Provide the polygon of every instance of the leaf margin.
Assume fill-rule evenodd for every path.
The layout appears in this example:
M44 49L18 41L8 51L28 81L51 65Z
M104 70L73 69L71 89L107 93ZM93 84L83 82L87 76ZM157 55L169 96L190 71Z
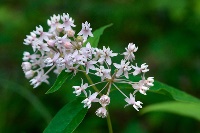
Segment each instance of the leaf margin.
M59 133L64 132L70 133L72 132L78 127L84 118L87 113L88 109L83 107L82 103L80 102L84 99L80 97L79 97L74 100L70 102L61 108L56 114L45 129L44 129L43 133L48 133L61 132ZM81 121L79 122L74 126L75 125L70 125L70 124L75 121L73 120L78 120L76 119L70 119L72 120L67 122L62 118L65 118L63 117L68 115L62 115L64 114L62 113L66 113L70 111L70 113L72 109L73 110L73 114L76 109L77 107L78 109L77 114L76 112L75 118L76 118L78 114L78 119L79 120ZM58 123L60 122L59 117L63 119L63 120L61 120L62 123L63 121L62 125ZM79 113L83 113L81 117L81 119ZM66 124L64 128L63 127L63 123L65 123ZM71 126L70 129L67 127ZM60 127L60 128L57 127L61 126ZM69 108L72 107L71 109ZM55 125L58 124L60 125Z
M89 37L85 43L83 44L85 45L89 42L91 46L96 48L98 45L101 35L103 35L104 30L107 28L111 27L113 24L114 23L110 23L110 24L103 26L97 29L93 32L93 37Z
M58 91L65 81L71 77L72 75L71 71L70 73L65 72L65 70L62 70L62 71L58 76L52 87L44 94L48 94L53 93L57 91Z

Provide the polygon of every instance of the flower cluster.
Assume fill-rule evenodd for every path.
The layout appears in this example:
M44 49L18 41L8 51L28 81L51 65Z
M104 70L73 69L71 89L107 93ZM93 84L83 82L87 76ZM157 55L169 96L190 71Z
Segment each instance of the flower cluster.
M145 78L145 73L149 71L148 67L145 63L138 67L137 62L134 66L133 62L135 59L134 53L139 49L133 43L129 43L127 48L125 48L125 52L121 54L115 53L108 47L103 46L103 49L97 48L93 48L90 43L86 43L89 36L93 38L92 29L89 22L82 23L82 28L76 37L75 32L72 28L75 27L73 19L69 15L63 13L63 15L53 15L47 22L50 28L49 27L48 33L44 31L42 26L36 27L36 30L32 31L24 40L24 45L31 45L34 53L24 52L23 59L22 68L25 74L26 78L30 79L30 84L35 88L44 82L48 84L48 73L52 71L58 75L62 71L69 72L73 72L75 76L76 72L84 72L88 78L90 74L97 76L101 79L99 82L88 85L88 83L84 83L82 78L82 84L79 86L73 86L74 90L73 92L78 96L82 94L85 95L86 99L82 101L85 107L90 108L93 102L97 102L102 106L96 111L96 115L103 118L107 116L106 106L110 104L110 98L109 96L111 88L112 87L116 88L120 93L125 96L125 100L128 104L124 106L132 105L138 112L141 107L142 102L135 100L135 94L138 92L146 96L146 92L152 85L153 87L154 78L152 77ZM133 93L130 93L130 97L126 96L120 89L116 84L127 84L133 87ZM129 77L138 75L141 74L141 80L137 82L129 80ZM124 56L120 63L113 63L113 58L119 55ZM106 85L100 90L96 89L96 85L103 83ZM93 94L89 88L94 88L95 92ZM48 67L48 69L45 73L45 71Z

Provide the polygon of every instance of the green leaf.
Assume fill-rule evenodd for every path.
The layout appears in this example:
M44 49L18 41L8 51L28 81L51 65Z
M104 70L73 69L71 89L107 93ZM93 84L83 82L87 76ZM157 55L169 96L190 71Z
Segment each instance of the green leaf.
M65 72L65 70L63 70L59 75L56 80L52 87L44 94L47 94L52 93L58 90L67 79L71 79L70 78L72 75L72 73Z
M113 25L114 24L110 24L105 26L104 26L98 29L93 32L94 37L92 37L88 38L88 39L85 44L86 45L89 41L92 47L97 47L99 42L100 37L103 33L105 29Z
M190 117L194 118L200 121L200 102L199 104L195 103L191 103L175 102L166 102L164 103L154 104L146 107L141 110L141 112L142 114L154 111L168 112L177 114Z
M157 81L155 81L154 84L153 88L152 86L149 91L155 93L162 94L170 97L177 101L183 102L196 103L200 103L200 99L199 99L195 97L180 90L176 89L172 87Z
M70 133L72 132L76 129L83 119L87 112L87 109L85 108L83 108L83 104L80 102L84 99L80 98L77 98L77 99L69 103L62 108L54 117L50 123L44 131L44 133Z
M177 101L183 102L196 103L200 103L200 99L197 98L180 90L174 88L163 83L156 81L154 82L154 86L150 88L147 92L148 95L148 92L156 93L158 94L165 95ZM117 86L121 89L129 89L133 90L132 86L128 84L117 84ZM142 78L136 77L131 77L128 79L134 82L134 81L138 81Z

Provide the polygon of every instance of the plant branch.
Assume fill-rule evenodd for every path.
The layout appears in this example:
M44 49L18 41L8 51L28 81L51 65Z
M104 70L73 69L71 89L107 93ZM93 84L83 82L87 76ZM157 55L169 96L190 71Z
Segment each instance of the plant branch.
M86 72L84 72L85 71L83 67L84 66L80 66L80 69L83 70L83 71L82 71L86 77L88 81L91 85L94 84L91 78L89 78L91 77L87 75ZM95 86L92 86L95 91L98 92L99 92L98 88L94 85Z
M109 133L113 133L111 120L110 117L108 109L108 107L106 107L108 115L107 113L107 115L106 120L107 118L107 123L109 131ZM80 68L86 77L88 81L91 85L94 84L92 80L89 75L87 75L83 67L84 66L80 66ZM99 95L103 95L101 93L95 85L92 86L95 91L100 93L99 94Z

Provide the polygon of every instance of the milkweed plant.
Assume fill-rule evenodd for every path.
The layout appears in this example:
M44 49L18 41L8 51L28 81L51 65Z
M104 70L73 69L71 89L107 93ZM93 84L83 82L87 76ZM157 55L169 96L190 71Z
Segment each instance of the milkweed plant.
M103 46L103 48L97 48L98 38L106 27L97 30L96 34L93 34L91 26L89 22L82 23L82 28L77 34L74 29L76 26L73 19L67 14L63 13L62 15L53 15L47 21L49 28L46 32L41 25L37 26L24 40L24 45L31 46L33 51L32 53L25 51L23 54L22 68L26 78L30 80L30 83L35 89L43 83L49 84L49 73L52 71L58 77L52 88L46 93L50 93L56 91L61 86L60 83L64 83L67 78L72 78L78 73L83 73L83 76L86 76L87 82L80 78L81 84L76 84L72 87L74 95L78 97L83 96L85 97L80 103L83 108L91 108L93 104L98 104L99 108L95 112L96 116L104 118L108 117L108 107L112 99L110 98L111 88L114 88L122 94L126 103L124 107L131 105L135 110L139 111L143 103L135 96L139 93L146 96L146 92L154 85L154 77L146 77L146 74L149 70L147 63L139 64L136 63L134 54L139 50L135 43L129 43L127 47L125 47L123 53L118 53L114 51L107 46ZM132 92L129 94L125 94L119 86L119 84L126 84L132 87ZM99 82L92 82L91 75L99 77ZM130 80L130 76L139 76L140 80ZM119 62L114 61L114 57L121 58L123 59ZM103 84L103 88L97 88L96 84ZM89 41L95 38L97 41ZM60 76L63 80L59 79Z

